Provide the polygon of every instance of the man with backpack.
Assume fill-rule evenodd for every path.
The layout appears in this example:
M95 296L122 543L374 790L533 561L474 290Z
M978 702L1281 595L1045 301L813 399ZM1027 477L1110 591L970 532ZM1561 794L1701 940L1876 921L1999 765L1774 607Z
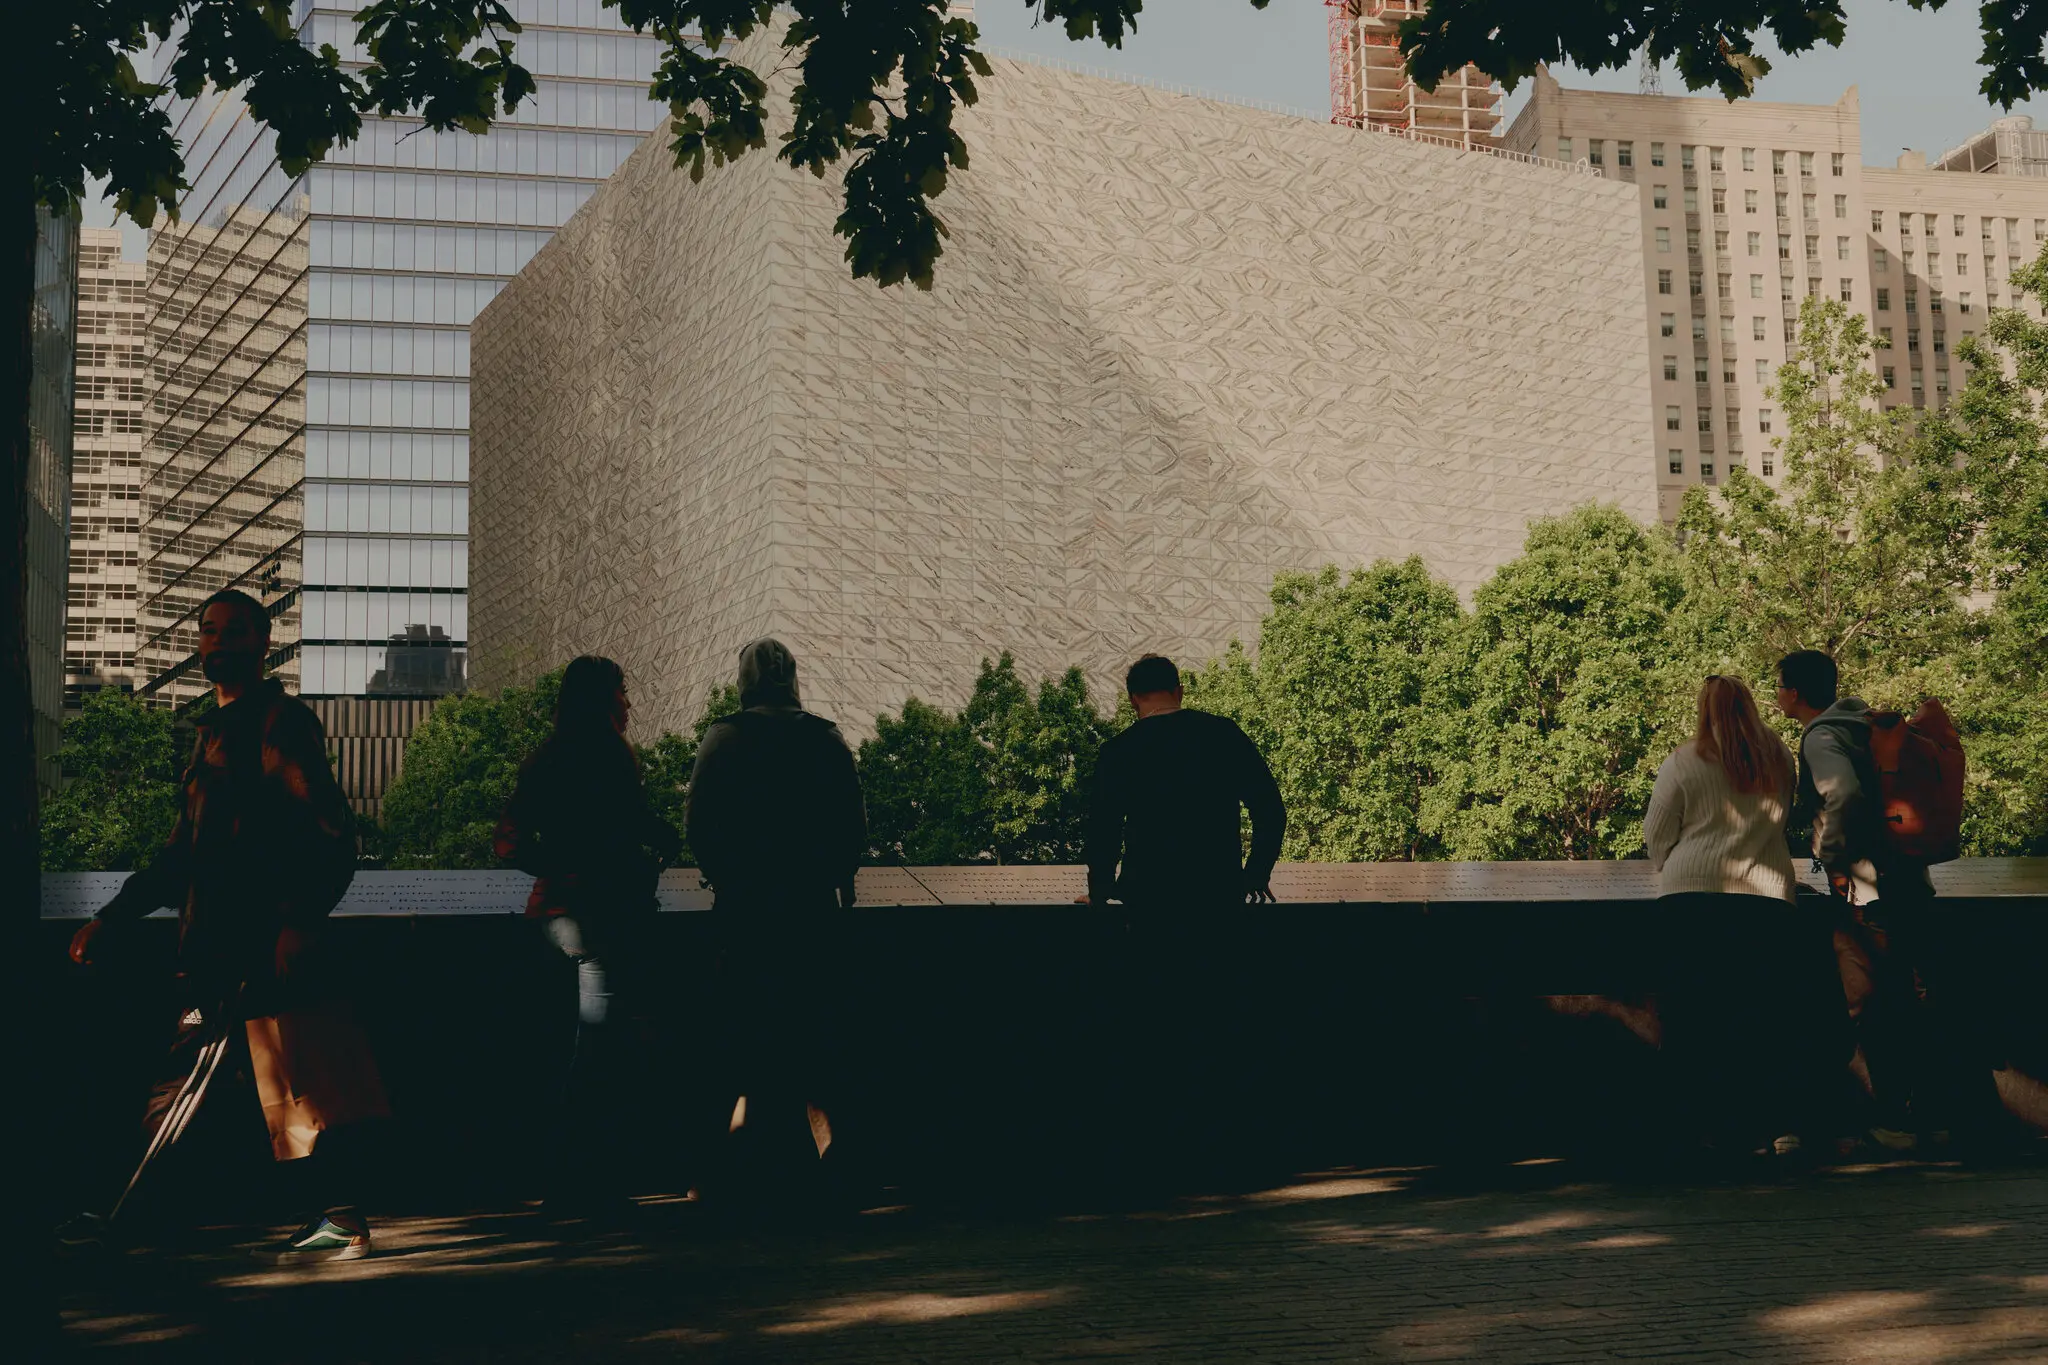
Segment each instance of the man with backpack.
M1954 924L1937 913L1928 865L1954 859L1959 853L1963 758L1956 730L1938 701L1929 700L1911 717L1875 710L1859 697L1838 695L1838 669L1829 655L1807 649L1780 660L1778 706L1803 725L1792 828L1811 822L1811 856L1827 874L1836 909L1836 952L1845 999L1857 1041L1854 1067L1876 1101L1878 1124L1871 1133L1887 1146L1910 1147L1916 1137L1958 1127L1977 1129L1992 1121L1999 1108L1987 1035L1973 991L1960 979L1968 961Z

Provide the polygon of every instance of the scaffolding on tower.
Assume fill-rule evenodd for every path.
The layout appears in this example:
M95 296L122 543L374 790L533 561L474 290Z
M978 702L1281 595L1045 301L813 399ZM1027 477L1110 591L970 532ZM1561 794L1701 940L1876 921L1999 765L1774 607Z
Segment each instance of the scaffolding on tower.
M1428 0L1327 0L1332 121L1352 127L1383 129L1476 147L1497 148L1502 106L1502 93L1492 78L1470 65L1446 76L1433 91L1424 91L1410 78L1398 46L1398 24L1423 12Z

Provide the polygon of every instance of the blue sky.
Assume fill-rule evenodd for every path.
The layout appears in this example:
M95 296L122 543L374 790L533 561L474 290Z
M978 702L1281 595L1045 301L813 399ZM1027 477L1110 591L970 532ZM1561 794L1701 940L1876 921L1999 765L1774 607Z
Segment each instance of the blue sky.
M977 18L985 43L1235 96L1260 99L1326 115L1329 103L1325 8L1318 0L1275 0L1262 12L1246 0L1152 0L1121 51L1095 41L1069 42L1058 27L1034 27L1026 0L977 0ZM1952 0L1939 14L1914 11L1902 0L1848 0L1849 37L1844 46L1781 59L1771 52L1776 69L1759 84L1759 99L1830 104L1851 84L1859 85L1866 164L1890 165L1904 146L1936 153L1961 141L2000 113L1977 94L1979 37L1974 3ZM1634 69L1595 76L1564 68L1555 73L1565 85L1631 91L1638 87ZM86 222L104 226L113 220L110 204L89 204ZM2037 101L2016 108L2048 123L2048 103ZM128 253L140 258L141 233L127 233ZM1682 93L1682 85L1667 71L1666 93ZM1508 97L1510 117L1521 103L1518 95Z

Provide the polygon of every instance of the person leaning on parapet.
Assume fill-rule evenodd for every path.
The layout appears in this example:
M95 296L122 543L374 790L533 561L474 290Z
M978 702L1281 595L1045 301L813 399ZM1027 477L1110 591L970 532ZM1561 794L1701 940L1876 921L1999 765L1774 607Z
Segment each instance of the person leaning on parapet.
M1838 695L1838 667L1827 654L1812 650L1790 653L1779 662L1779 708L1803 725L1794 829L1810 821L1812 858L1826 871L1837 910L1835 939L1841 978L1857 1035L1858 1069L1868 1081L1879 1121L1871 1134L1887 1146L1903 1147L1954 1124L1981 1131L1998 1123L1999 1104L1977 1017L1982 1004L1957 987L1953 928L1933 912L1933 889L1925 862L1899 855L1889 844L1879 774L1872 750L1873 711L1861 698Z
M825 1156L832 1134L822 1099L821 1039L828 1022L821 1017L818 948L804 933L805 916L855 904L855 875L866 843L865 808L852 752L835 724L802 708L795 659L781 642L763 638L742 649L737 676L742 710L709 726L700 744L687 800L688 843L714 893L714 917L724 955L726 993L724 1011L738 1098L729 1127L756 1153L798 1132L793 1117L806 1113L817 1156Z
M1131 665L1125 684L1137 719L1099 750L1086 833L1089 902L1100 907L1115 899L1126 907L1123 943L1103 1053L1103 1114L1118 1187L1143 1190L1149 1182L1215 1174L1211 1163L1229 1161L1254 1134L1246 1121L1269 1111L1255 1097L1255 1077L1269 1080L1283 1069L1260 1051L1261 1024L1238 970L1243 941L1240 910L1248 901L1272 901L1269 883L1284 832L1285 810L1273 776L1251 739L1228 717L1185 709L1178 670L1168 658L1148 654ZM1250 857L1243 856L1241 820L1246 809L1252 817Z
M559 691L552 734L524 766L494 837L497 855L536 876L526 912L541 922L551 943L577 965L579 1023L564 1101L565 1149L553 1172L549 1203L556 1211L583 1204L618 1207L625 1199L627 1141L652 1125L626 1110L648 1091L645 1040L657 991L650 951L659 869L680 855L680 837L650 809L634 750L626 738L630 706L623 669L609 658L582 655L566 666Z
M1798 882L1784 833L1795 789L1793 757L1766 724L1748 687L1738 678L1710 675L1697 695L1695 733L1660 766L1643 825L1649 860L1658 873L1664 972L1658 990L1666 1054L1677 1062L1684 1089L1680 1111L1693 1118L1695 1134L1738 1141L1745 1151L1774 1136L1779 1154L1796 1153L1821 1119L1814 1107L1831 1062L1838 1077L1844 1053L1824 1051L1827 1040L1841 1045L1846 1018L1832 950L1829 918L1797 903Z
M179 955L182 995L176 1041L146 1109L145 1129L153 1134L166 1117L204 1050L220 1045L249 1058L277 1159L304 1158L317 1209L284 1249L350 1260L369 1252L370 1234L342 1171L337 1128L386 1113L383 1092L354 1021L322 1000L308 950L353 877L355 853L350 811L329 767L322 727L311 710L263 673L269 646L269 616L256 599L230 588L208 598L198 613L198 658L219 705L197 719L197 741L184 776L178 818L168 844L72 939L71 957L89 965L103 937L165 905L180 909Z
M1269 883L1285 829L1285 809L1272 773L1250 738L1228 717L1186 709L1178 669L1166 657L1146 654L1127 671L1127 691L1138 720L1102 745L1097 761L1087 832L1088 898L1096 906L1115 900L1142 911L1215 908L1273 899ZM1250 812L1253 828L1249 856L1242 853L1240 809Z

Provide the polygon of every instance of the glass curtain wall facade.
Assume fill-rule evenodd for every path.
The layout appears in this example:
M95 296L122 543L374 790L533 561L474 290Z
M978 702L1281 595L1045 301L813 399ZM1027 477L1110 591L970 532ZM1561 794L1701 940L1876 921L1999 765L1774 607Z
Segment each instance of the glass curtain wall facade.
M160 307L151 360L156 397L144 551L149 685L174 702L195 693L197 679L172 673L189 664L192 607L220 585L256 586L273 609L278 672L306 696L421 698L461 690L467 673L469 322L666 115L646 96L660 44L627 31L594 0L512 0L519 59L537 76L538 95L485 135L428 132L417 119L366 117L360 138L289 184L270 157L271 138L233 101L197 101L178 110L193 187L183 224L158 233L151 244L151 301ZM308 45L333 44L349 64L364 61L348 9L299 1L295 18Z
M233 99L210 92L174 113L191 185L178 222L151 233L148 264L150 400L143 482L137 664L143 693L176 706L190 703L208 690L195 658L198 605L221 587L241 588L265 602L273 618L273 667L289 687L298 681L298 609L304 457L307 219L305 187L268 158L268 136Z
M33 268L32 361L29 398L29 460L24 593L37 778L44 790L56 790L64 692L64 646L69 547L69 506L73 436L73 365L77 320L76 300L79 229L75 216L56 217L39 208Z

